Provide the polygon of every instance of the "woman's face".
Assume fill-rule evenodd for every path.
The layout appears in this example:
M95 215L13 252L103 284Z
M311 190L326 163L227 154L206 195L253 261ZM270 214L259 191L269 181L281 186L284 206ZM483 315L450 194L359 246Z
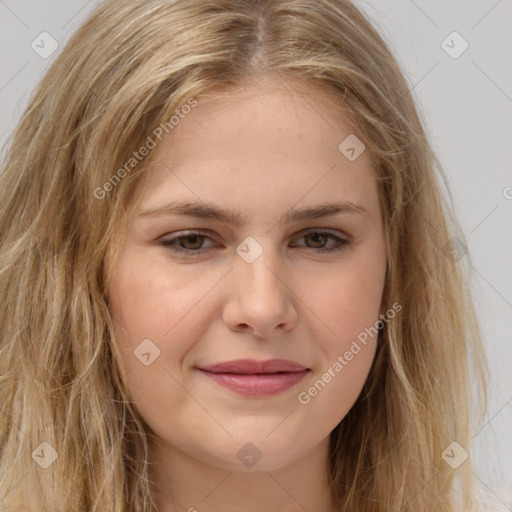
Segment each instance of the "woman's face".
M224 469L242 471L279 469L326 443L331 432L355 403L369 372L375 352L377 337L362 334L375 325L386 308L382 301L386 270L386 242L371 158L354 136L342 112L317 99L286 85L276 84L201 100L155 148L157 160L143 182L141 203L129 231L109 296L116 329L116 355L134 404L164 449L168 448ZM341 205L324 211L325 205Z

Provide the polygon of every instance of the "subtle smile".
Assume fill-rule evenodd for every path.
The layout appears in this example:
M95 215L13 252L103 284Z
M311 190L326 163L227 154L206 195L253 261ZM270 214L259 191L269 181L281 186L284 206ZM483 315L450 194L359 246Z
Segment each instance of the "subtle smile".
M270 396L278 394L297 384L311 369L290 361L279 359L260 361L245 359L216 364L211 366L205 366L197 368L200 372L218 384L229 389L234 392L246 396Z

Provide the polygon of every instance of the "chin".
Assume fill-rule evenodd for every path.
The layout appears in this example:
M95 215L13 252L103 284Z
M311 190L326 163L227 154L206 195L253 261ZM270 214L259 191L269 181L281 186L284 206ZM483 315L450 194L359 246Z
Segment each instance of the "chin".
M294 442L289 438L284 439L277 437L272 440L265 439L265 435L254 436L252 441L248 440L238 441L232 439L221 453L209 453L209 457L208 463L225 470L250 473L253 472L274 471L287 467L301 457L301 452L298 451L299 442Z

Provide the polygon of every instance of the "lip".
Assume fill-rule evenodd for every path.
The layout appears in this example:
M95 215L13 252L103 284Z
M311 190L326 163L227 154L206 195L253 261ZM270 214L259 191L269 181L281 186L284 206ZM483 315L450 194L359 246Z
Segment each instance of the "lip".
M296 384L311 370L293 361L278 359L262 361L247 359L240 359L196 368L203 374L218 384L238 394L246 396L270 396L278 394L290 388Z

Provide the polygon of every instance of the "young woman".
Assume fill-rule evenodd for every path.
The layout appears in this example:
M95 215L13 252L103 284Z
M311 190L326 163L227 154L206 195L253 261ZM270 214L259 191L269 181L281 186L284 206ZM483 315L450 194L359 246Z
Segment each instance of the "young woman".
M4 409L0 425L0 507L6 511L170 511L448 512L478 510L469 446L486 406L485 359L466 274L469 255L459 259L457 249L465 238L440 187L441 170L431 150L407 84L383 39L349 0L216 0L202 3L192 0L112 0L102 3L64 48L44 76L8 146L0 180L0 399Z

